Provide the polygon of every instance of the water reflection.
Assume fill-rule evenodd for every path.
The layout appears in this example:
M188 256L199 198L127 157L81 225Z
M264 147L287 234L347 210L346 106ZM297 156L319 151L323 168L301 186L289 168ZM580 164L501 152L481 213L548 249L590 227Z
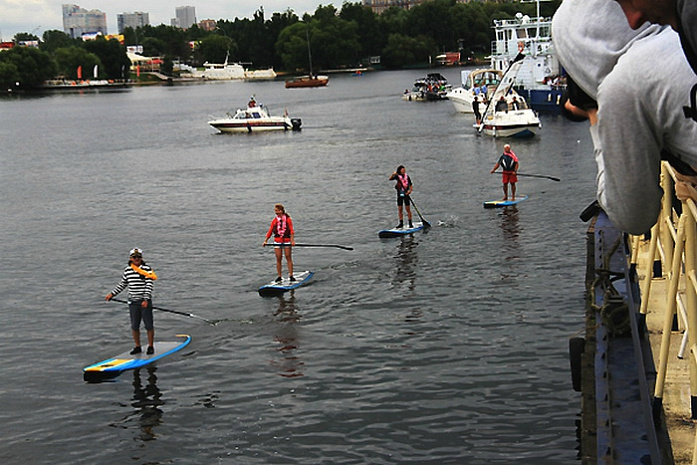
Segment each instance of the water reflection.
M279 304L278 309L274 314L279 324L274 335L274 341L280 345L276 350L280 355L277 360L271 362L279 371L279 375L286 378L302 377L305 374L301 371L304 363L296 353L299 347L299 336L296 324L300 321L301 317L297 310L295 299L294 291L290 290L287 299L285 295L278 296Z
M501 222L500 227L502 232L502 236L504 240L503 244L503 248L507 253L506 259L519 258L519 248L518 239L522 230L519 221L519 212L516 205L501 208Z
M145 369L138 369L133 371L133 380L132 384L134 390L131 405L135 410L123 419L112 426L119 426L124 423L126 428L131 421L136 421L138 426L139 434L136 439L144 442L154 440L158 437L154 429L162 423L163 410L159 407L165 404L162 398L162 393L156 383L157 379L155 366L150 366ZM145 377L145 384L142 378L143 374Z
M418 245L418 241L412 234L401 237L396 250L395 261L395 274L392 283L393 288L398 288L406 285L407 291L414 291L415 287L416 267L418 260L418 255L416 251Z

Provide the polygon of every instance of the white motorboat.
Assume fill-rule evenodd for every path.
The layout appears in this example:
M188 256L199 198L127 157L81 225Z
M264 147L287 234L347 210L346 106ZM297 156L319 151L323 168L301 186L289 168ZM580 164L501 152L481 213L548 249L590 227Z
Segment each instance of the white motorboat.
M481 123L474 125L478 131L494 137L531 137L536 135L541 126L540 121L535 111L529 107L525 99L512 90L515 77L525 57L520 53L504 74L500 83L489 101L483 114ZM515 97L515 103L512 102Z
M487 101L484 96L491 95L494 93L502 78L503 72L489 68L484 69L466 70L461 71L462 87L453 89L447 92L446 96L453 104L457 112L466 113L473 113L473 107L472 105L475 95L479 95L480 107L482 111L486 105Z
M228 112L226 116L221 118L211 120L207 123L222 133L241 133L264 132L268 131L281 130L285 131L290 129L295 131L300 130L302 122L300 118L290 118L286 113L282 116L270 116L265 106L261 105L257 106L255 105L242 109L238 109L234 115Z
M429 73L426 78L416 80L410 92L407 88L403 94L402 99L408 101L431 101L444 100L448 91L451 90L451 85L448 83L446 78L439 73Z
M519 53L524 53L526 57L517 75L514 86L518 93L525 97L531 107L536 110L559 111L558 106L565 87L561 76L561 67L554 48L551 35L552 18L544 18L540 16L539 7L539 0L537 0L537 16L533 18L518 12L514 19L494 20L495 41L492 41L491 68L504 71Z

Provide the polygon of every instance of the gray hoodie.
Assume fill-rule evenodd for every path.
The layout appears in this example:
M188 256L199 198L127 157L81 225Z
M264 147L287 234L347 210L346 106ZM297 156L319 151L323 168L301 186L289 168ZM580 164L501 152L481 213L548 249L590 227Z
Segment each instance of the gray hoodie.
M606 0L564 0L553 20L552 36L561 62L578 85L598 102L598 121L591 129L598 169L597 182L597 199L618 229L634 234L641 234L649 230L658 217L662 192L659 186L661 151L666 150L697 168L697 122L684 117L683 106L690 106L690 90L697 80L681 50L679 37L670 27L646 24L636 31L629 28L626 18L617 2Z

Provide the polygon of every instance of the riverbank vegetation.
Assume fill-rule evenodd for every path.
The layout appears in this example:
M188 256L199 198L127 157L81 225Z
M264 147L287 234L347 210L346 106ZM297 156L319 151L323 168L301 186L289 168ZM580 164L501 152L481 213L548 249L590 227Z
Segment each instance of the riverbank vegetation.
M371 57L379 57L379 66L391 69L432 64L436 55L449 51L461 51L461 59L489 54L493 39L492 20L513 18L517 12L532 16L536 16L536 5L532 3L506 2L473 2L464 4L451 0L433 0L406 10L394 7L378 16L360 2L344 3L340 9L332 5L318 6L314 13L299 17L290 9L267 18L261 7L251 18L219 19L214 31L205 31L195 25L186 30L164 25L127 28L123 33L124 43L99 37L95 40L73 39L61 31L49 30L43 34L38 48L17 46L0 54L0 89L33 88L52 78L78 79L78 68L92 76L92 70L97 69L99 79L126 80L130 78L130 62L126 54L126 46L136 45L142 46L144 56L162 58L162 72L171 75L174 61L200 67L204 63L241 62L252 68L273 67L277 70L289 72L304 71L308 68L308 39L312 52L314 70L354 67L369 63ZM562 0L540 3L541 16L551 16ZM40 39L27 33L15 35L14 42Z

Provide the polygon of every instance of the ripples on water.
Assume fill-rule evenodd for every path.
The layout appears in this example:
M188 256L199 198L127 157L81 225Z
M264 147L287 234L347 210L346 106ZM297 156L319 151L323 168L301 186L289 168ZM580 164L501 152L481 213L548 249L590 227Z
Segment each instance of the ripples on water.
M567 351L567 338L583 327L584 228L577 215L593 198L594 167L586 128L543 116L544 129L536 140L512 142L524 172L562 177L562 183L522 177L518 191L531 197L516 208L484 211L480 202L500 196L500 177L488 174L505 141L474 136L469 116L454 114L449 102L426 104L402 102L399 94L421 73L408 71L333 77L327 89L284 90L282 83L234 83L131 89L126 91L11 98L0 101L2 216L0 242L7 269L0 277L3 300L2 422L5 440L0 448L4 463L109 463L256 464L279 463L558 464L576 461L575 423L581 400L571 389ZM160 312L155 315L158 338L184 332L193 335L192 345L151 369L124 373L115 383L85 384L80 368L130 346L126 308L102 299L118 280L128 249L140 246L162 279L156 283L155 305L222 321L216 325ZM282 298L260 299L255 289L274 275L273 253L260 247L276 201L285 203L302 242L350 245L356 250L298 248L294 253L296 268L316 271L312 284ZM279 114L284 107L304 121L301 133L218 136L205 121L245 102L251 93ZM377 239L377 231L396 222L394 191L387 177L399 164L405 164L415 183L414 200L433 227L425 233L402 239ZM447 70L452 83L459 80L458 70Z

